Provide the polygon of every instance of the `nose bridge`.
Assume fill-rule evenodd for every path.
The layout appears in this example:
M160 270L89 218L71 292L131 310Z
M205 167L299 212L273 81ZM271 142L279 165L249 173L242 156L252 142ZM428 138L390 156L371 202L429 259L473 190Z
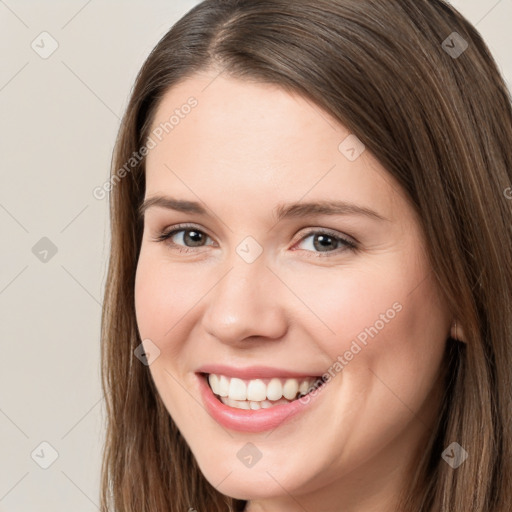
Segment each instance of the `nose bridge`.
M271 337L280 337L285 330L285 322L282 307L279 303L279 294L276 294L276 289L279 285L278 281L271 271L267 268L265 259L262 255L250 263L235 253L228 261L229 269L214 287L209 295L208 305L203 318L204 327L210 334L225 342L236 342L250 336Z

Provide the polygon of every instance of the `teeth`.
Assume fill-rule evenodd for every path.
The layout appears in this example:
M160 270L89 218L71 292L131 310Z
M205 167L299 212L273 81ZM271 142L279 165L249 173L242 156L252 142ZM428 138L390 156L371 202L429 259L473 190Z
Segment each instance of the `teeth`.
M247 387L247 399L254 401L264 401L267 397L267 387L264 382L260 379L250 381Z
M248 410L255 410L273 407L277 405L290 403L291 402L283 398L273 403L267 400L259 402L257 401L251 401L243 400L245 401L234 400L228 397L221 397L220 399L222 403L231 407L236 408Z
M218 376L214 374L210 374L208 379L211 387L214 392L214 393L219 394L219 378Z
M317 379L313 377L303 379L299 382L296 378L284 379L277 378L267 379L255 379L246 381L238 378L230 378L223 375L209 374L208 380L213 393L221 397L223 403L235 407L256 410L260 408L267 408L279 403L288 403L288 401L295 400L298 394L306 394Z
M273 401L278 400L282 397L283 393L283 387L279 378L273 378L269 383L267 387L267 397L268 399Z
M299 389L299 393L303 395L307 394L310 386L310 384L308 381L304 381L300 384Z
M228 395L231 399L236 400L247 400L247 387L245 383L240 379L236 378L232 378L229 385L229 390Z
M299 384L297 380L295 379L288 379L283 387L283 396L287 399L291 400L295 398L297 395L299 388Z
M219 380L218 381L218 388L215 392L219 395L223 397L227 397L229 392L229 380L224 376L220 376Z

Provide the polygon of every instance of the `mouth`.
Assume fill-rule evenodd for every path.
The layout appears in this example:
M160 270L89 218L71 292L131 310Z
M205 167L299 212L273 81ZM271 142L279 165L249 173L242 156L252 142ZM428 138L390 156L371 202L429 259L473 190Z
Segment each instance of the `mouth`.
M214 373L200 373L201 377L205 379L215 398L223 404L234 409L255 410L273 408L282 405L289 404L302 398L325 383L321 376L290 378L273 377L269 378L243 379Z
M260 366L246 367L229 367L222 365L207 365L197 370L198 386L204 407L213 420L225 428L232 430L255 433L272 430L289 421L301 421L300 418L311 417L325 399L324 392L318 393L327 383L320 377L301 374L287 370Z

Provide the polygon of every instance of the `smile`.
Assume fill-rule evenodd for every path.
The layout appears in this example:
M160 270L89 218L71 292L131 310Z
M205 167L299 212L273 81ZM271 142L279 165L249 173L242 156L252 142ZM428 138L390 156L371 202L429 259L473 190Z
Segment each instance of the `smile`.
M213 373L208 375L208 382L212 391L222 403L230 407L238 409L255 410L269 408L292 402L305 395L315 387L315 383L319 381L319 377L289 378L266 378L246 380Z
M276 371L269 368L261 368L241 369L222 367L216 364L217 368L202 367L196 374L198 386L204 408L217 423L228 429L249 432L259 432L271 430L286 422L303 415L312 410L324 394L316 392L326 384L320 377L301 375L286 371ZM279 373L286 376L276 377ZM223 368L229 370L224 373Z

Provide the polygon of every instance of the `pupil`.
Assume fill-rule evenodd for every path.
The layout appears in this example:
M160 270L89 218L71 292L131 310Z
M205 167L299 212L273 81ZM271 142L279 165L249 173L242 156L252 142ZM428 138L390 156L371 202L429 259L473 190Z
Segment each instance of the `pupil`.
M323 249L326 247L328 247L329 243L323 243L326 241L331 242L332 245L333 238L329 235L316 235L314 241L315 239L314 245L316 249ZM319 245L317 245L316 240L319 240Z
M189 230L185 232L187 233L186 234L185 238L192 239L192 242L193 244L198 242L201 243L202 236L201 233L198 232L193 230ZM193 240L194 236L195 237L199 238L199 240ZM188 235L192 232L192 236Z

